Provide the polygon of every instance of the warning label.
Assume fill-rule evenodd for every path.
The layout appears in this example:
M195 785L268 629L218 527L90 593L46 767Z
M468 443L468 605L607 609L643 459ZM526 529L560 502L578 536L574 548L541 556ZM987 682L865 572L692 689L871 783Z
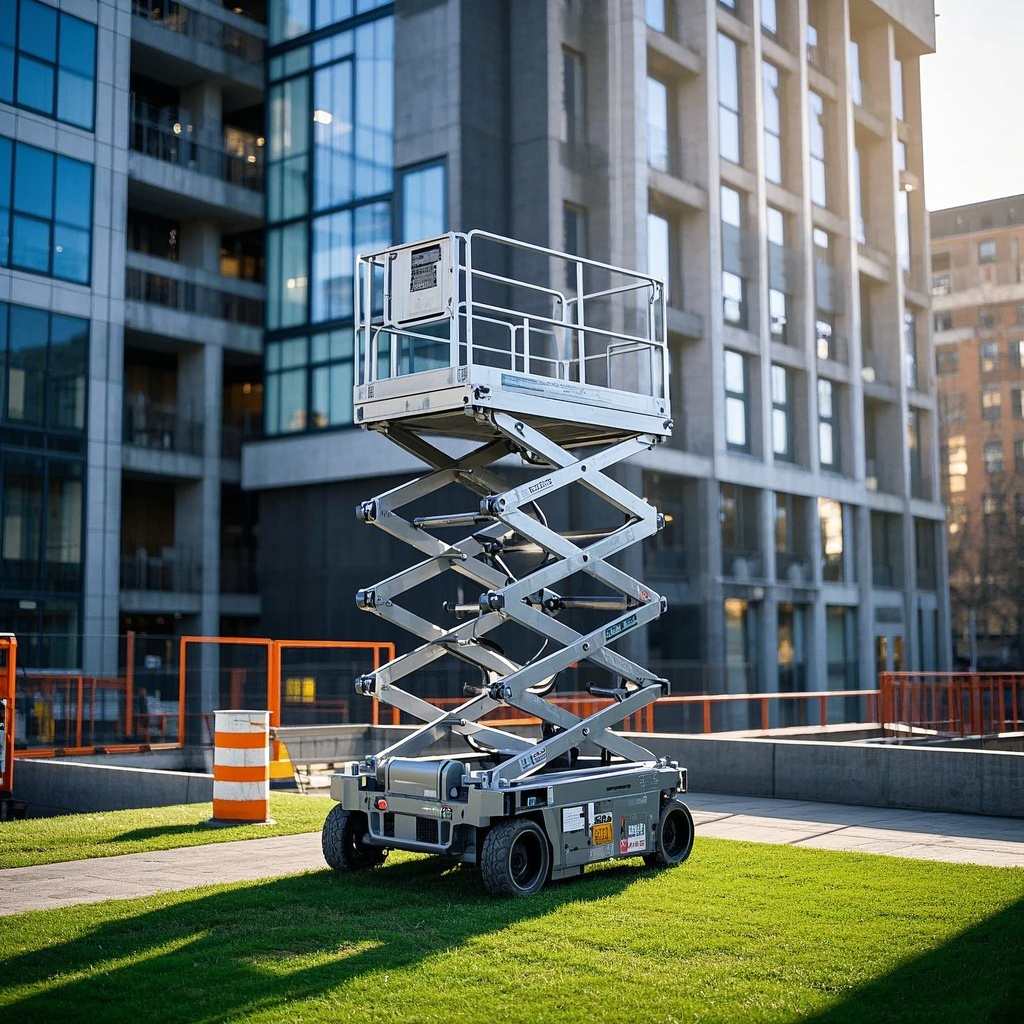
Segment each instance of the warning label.
M611 813L601 813L594 816L593 822L591 826L591 841L594 846L605 845L611 843L614 837L612 819Z
M619 855L643 852L647 847L646 825L641 823L627 825L627 835L619 839Z
M575 807L567 807L562 809L562 833L569 833L583 830L585 826L584 806L580 805Z
M439 245L429 247L415 251L411 255L410 291L415 292L429 290L437 287L438 282L437 273L437 267L441 259L441 249Z

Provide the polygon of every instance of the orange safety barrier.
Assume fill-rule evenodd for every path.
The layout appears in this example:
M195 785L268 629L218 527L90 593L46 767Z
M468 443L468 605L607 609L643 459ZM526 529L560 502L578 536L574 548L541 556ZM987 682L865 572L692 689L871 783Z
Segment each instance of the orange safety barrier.
M15 736L15 690L17 651L17 641L14 634L0 634L0 798L8 798L12 796L13 788L13 755Z
M269 821L269 789L270 779L269 724L270 712L263 710L246 711L218 710L215 714L215 739L213 777L213 817L210 823L265 823Z
M882 723L887 729L894 732L916 729L947 736L990 735L1024 729L1024 672L887 672L880 675Z

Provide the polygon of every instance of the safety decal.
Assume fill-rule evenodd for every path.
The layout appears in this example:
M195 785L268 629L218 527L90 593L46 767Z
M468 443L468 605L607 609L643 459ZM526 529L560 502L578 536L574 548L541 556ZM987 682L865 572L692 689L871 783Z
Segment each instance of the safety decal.
M638 619L636 614L632 614L619 622L611 625L604 631L604 638L606 642L611 640L634 628L638 625Z
M608 844L612 842L614 837L612 819L612 814L608 813L601 813L594 816L593 823L591 827L591 843L595 846Z
M619 854L630 854L645 851L647 846L646 825L642 823L628 824L626 836L619 839Z
M585 818L583 805L578 806L562 808L562 833L569 833L583 830L585 826Z

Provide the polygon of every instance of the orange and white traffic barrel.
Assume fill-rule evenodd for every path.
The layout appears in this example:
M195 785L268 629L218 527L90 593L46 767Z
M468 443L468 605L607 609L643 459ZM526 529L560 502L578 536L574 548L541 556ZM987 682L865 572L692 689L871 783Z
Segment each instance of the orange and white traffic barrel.
M269 789L270 769L269 746L269 711L251 710L215 711L215 734L213 800L213 817L211 823L269 823Z

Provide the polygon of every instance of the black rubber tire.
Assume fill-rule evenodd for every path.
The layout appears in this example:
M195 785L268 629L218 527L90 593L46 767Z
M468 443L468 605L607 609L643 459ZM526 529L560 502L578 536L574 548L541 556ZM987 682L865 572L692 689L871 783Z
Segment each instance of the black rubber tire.
M537 893L547 883L551 867L551 849L544 831L532 820L527 818L511 818L498 823L489 830L482 846L480 861L480 869L484 886L490 895L501 896L525 897Z
M361 840L369 828L366 813L346 810L338 803L330 811L325 821L322 832L322 848L325 861L336 872L342 873L369 869L380 865L386 860L388 850L364 845Z
M645 864L649 867L666 868L681 864L690 856L694 841L694 824L691 812L685 803L677 797L664 803L656 830L654 852L643 856Z

